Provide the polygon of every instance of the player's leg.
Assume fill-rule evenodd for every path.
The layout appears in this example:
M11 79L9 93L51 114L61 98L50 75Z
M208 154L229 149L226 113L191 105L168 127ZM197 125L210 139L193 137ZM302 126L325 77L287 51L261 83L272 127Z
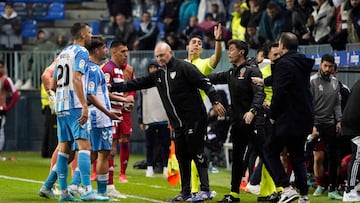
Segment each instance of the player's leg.
M126 171L129 159L130 151L130 149L129 138L132 133L132 129L131 112L124 112L122 116L123 116L123 120L120 123L120 131L121 136L119 140L120 144L120 174L119 181L124 183L128 181L126 177Z

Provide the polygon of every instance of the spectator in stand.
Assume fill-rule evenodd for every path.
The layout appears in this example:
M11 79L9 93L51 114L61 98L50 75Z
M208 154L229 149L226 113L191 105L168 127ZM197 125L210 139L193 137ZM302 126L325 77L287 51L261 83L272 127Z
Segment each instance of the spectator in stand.
M159 30L156 24L156 23L151 21L151 15L149 12L145 11L142 15L142 20L139 27L139 30L136 31L136 38L133 44L133 49L136 50L153 50L157 41Z
M249 48L254 49L258 49L263 46L263 44L265 41L266 40L259 36L259 35L256 24L253 22L251 22L247 24L247 27L245 36L245 40L249 46Z
M59 34L58 36L57 34L56 42L57 50L61 50L67 46L69 42L68 41L67 37L63 34Z
M4 148L5 140L5 135L4 128L6 120L6 113L13 108L16 102L18 101L19 97L19 93L13 84L12 80L6 75L6 68L4 62L5 61L0 61L0 157L2 161L2 152ZM11 95L11 99L8 104L7 102L6 104L7 95L9 94Z
M360 42L360 1L358 0L351 0L351 4L353 7L354 8L350 10L348 20L348 43L356 43Z
M116 0L106 0L110 16L110 21L113 22L115 21L115 16L119 13L123 13L127 19L132 17L132 5L131 0L120 0L122 1Z
M185 48L185 44L183 40L177 36L177 34L173 32L169 32L171 33L166 34L165 38L165 42L168 43L172 50L184 50Z
M241 18L241 25L245 27L247 27L249 23L250 23L256 26L256 28L259 24L263 11L262 6L261 8L260 1L262 0L249 0L248 4L249 6L249 10L245 10L242 15Z
M36 39L35 46L33 50L36 51L47 51L56 50L57 48L56 44L50 40L48 38L45 32L45 31L40 29L37 33Z
M165 31L166 34L172 32L177 33L179 24L179 18L178 13L179 15L180 1L178 0L166 0L164 11L160 17L160 22L161 20L164 24L165 28L164 27Z
M242 24L241 26L241 17L244 12L249 9L248 8L246 2L241 2L243 1L236 0L233 5L234 9L234 12L232 13L232 17L230 22L231 24L232 39L241 40L245 41L246 26L245 28Z
M5 12L1 14L0 23L0 50L3 51L17 51L22 50L22 38L21 34L22 26L22 21L20 17L18 16L11 3L6 3L5 6L4 11ZM9 70L12 69L15 62L13 53L6 53L6 61L5 59L6 64L5 64L8 69L7 73L11 75L13 75L13 70Z
M194 35L198 35L202 36L204 34L197 28L198 20L196 16L192 16L189 20L189 23L183 31L182 29L181 36L182 40L185 40L183 41L188 42L190 40L190 36Z
M198 1L196 0L185 0L181 3L179 11L179 25L178 30L181 31L185 29L190 21L191 16L192 17L196 17L198 12Z
M267 5L266 9L267 10L263 12L259 25L259 35L263 38L270 41L276 41L281 33L286 31L290 31L291 29L288 22L290 22L286 18L285 13L278 4L272 1L270 1Z
M299 44L309 44L311 39L310 34L310 30L306 27L307 17L300 10L297 5L296 0L286 0L286 18L290 20L291 31L295 34L296 34L299 40Z
M121 13L119 13L115 16L114 29L114 35L116 40L121 40L125 42L130 50L134 49L133 48L133 44L135 39L135 30L133 24L128 22L125 15Z
M329 38L332 33L331 33L334 21L335 11L335 7L331 6L328 0L316 0L317 4L318 4L315 8L308 22L309 27L312 32L312 36L315 44L324 44L329 42Z
M213 20L217 22L223 24L221 25L226 25L226 19L227 21L226 14L223 10L222 13L219 9L219 5L216 3L215 3L211 4L211 6L210 13L209 11L206 15L210 14L213 18Z
M215 3L217 5L218 9L217 13L219 14L224 13L225 17L225 23L226 21L226 17L224 4L222 0L201 0L199 1L198 12L197 16L199 20L199 22L202 22L204 19L207 13L212 13L212 7ZM214 17L215 19L215 16Z

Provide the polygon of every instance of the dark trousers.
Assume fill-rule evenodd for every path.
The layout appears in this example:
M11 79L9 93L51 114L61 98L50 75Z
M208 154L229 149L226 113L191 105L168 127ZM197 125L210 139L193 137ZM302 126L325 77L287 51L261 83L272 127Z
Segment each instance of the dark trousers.
M154 158L159 154L154 150L160 148L161 164L162 167L167 167L169 153L170 151L170 130L167 125L168 124L156 124L152 125L148 125L148 127L145 131L146 143L146 156L147 166L155 166ZM154 153L155 151L155 155L154 157Z
M278 136L272 133L266 143L264 149L264 157L268 164L271 174L276 186L286 187L290 186L289 178L285 171L284 167L280 160L280 154L286 146L288 151L290 160L292 165L296 180L296 186L300 191L300 195L307 195L308 191L305 160L304 151L304 147L306 139L306 135L302 136L292 136L290 131L289 134L282 136Z
M329 191L333 191L336 189L338 177L338 173L340 164L339 155L339 149L338 140L336 136L336 128L335 124L319 124L321 125L316 125L316 127L319 133L320 140L323 144L325 148L325 158L327 161L327 168L329 176L328 180L329 184Z
M192 122L184 125L184 127L179 128L175 129L175 153L179 164L181 179L181 192L184 194L190 194L191 190L190 186L191 172L191 161L194 160L196 166L198 171L200 182L200 191L209 191L208 167L207 160L206 156L204 152L204 140L206 133L206 120L204 120L200 122Z
M43 114L45 118L45 127L41 153L43 158L51 157L53 153L56 148L58 143L57 130L57 122L56 115L52 114L50 109L47 105L43 110Z
M239 193L239 189L241 180L243 174L244 166L244 157L247 145L251 142L254 142L254 130L253 125L248 125L241 123L243 124L233 124L231 130L231 136L233 144L233 148L232 155L233 159L231 175L231 192L234 192Z

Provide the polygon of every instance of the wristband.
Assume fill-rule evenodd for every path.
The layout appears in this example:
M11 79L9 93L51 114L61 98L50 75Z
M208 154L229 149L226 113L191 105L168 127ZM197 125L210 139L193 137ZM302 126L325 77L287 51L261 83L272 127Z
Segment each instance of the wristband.
M252 113L255 115L257 114L257 111L253 108L251 108L250 111Z

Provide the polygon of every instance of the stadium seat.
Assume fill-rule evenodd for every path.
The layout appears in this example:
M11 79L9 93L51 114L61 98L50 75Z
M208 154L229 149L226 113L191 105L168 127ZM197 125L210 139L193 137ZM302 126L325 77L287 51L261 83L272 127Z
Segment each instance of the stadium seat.
M25 38L34 37L36 36L37 32L38 29L36 20L25 20L23 23L22 28L22 32L21 32L23 37Z
M58 3L54 2L56 3L51 3L49 6L47 15L44 20L57 20L64 19L65 17L65 13L64 4L62 3Z
M3 13L5 8L5 2L0 2L0 13Z
M19 16L23 19L27 19L28 17L28 13L27 4L24 2L15 2L14 4L13 2L13 7L16 12L18 15Z
M165 36L165 27L164 23L159 21L158 23L157 21L157 26L159 30L159 35L160 39L163 39Z
M88 23L92 30L92 34L95 35L101 34L100 33L100 22L98 21L89 21Z
M48 5L49 4L43 3L34 3L32 7L32 15L31 13L32 18L39 19L43 18L47 15Z

